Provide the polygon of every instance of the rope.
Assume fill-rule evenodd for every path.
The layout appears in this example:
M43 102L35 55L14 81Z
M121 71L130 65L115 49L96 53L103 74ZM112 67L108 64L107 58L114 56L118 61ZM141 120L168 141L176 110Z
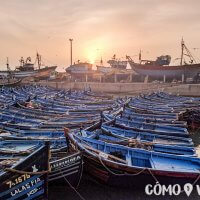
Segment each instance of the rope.
M192 184L192 186L194 186L200 178L200 174L199 174L196 179ZM184 188L182 191L181 189L181 193L185 192Z
M4 170L9 172L21 174L37 175L47 174L51 172L51 170L42 171L38 172L29 172L21 170L18 170L10 168L5 168Z
M83 172L83 166L84 162L82 160L81 167L81 172L78 183L76 187L78 188L82 178Z
M157 183L159 183L158 179L153 175L152 171L148 168L143 168L142 170L135 174L130 174L126 173L122 174L118 174L112 171L104 164L102 159L100 155L96 153L98 157L100 162L108 172L114 175L119 176L126 176L124 175L129 176L136 176L140 174L146 170L148 171L155 181ZM88 144L87 142L82 140L82 142Z
M131 174L126 173L124 174L118 174L110 170L103 162L100 156L98 156L101 163L107 171L114 175L119 176L126 176L124 175L129 176L135 176L139 175L146 170L148 170L150 174L150 176L151 174L156 183L160 183L159 182L155 176L153 174L149 168L145 168L138 172L139 173Z
M74 188L73 186L67 179L64 175L62 171L60 170L63 176L63 177L68 184L73 191L74 189L74 192L78 195L81 200L87 200L76 190L75 186ZM81 173L78 183L77 187L78 187L82 178L83 170L83 163L82 161L81 168Z
M159 183L158 179L157 179L149 168L146 168L154 179L157 185L158 183L159 185Z
M193 183L192 185L195 185L200 178L200 173L197 178Z
M140 174L146 170L148 171L155 181L157 185L158 183L159 185L159 181L158 180L149 168L145 168L138 172L139 173L133 174L127 174L129 173L121 174L117 174L109 169L103 162L100 156L98 156L101 163L107 171L114 175L118 176L122 176L126 175L131 176L135 176ZM200 178L200 173L196 179L192 184L194 186ZM180 191L183 192L184 192L184 190Z

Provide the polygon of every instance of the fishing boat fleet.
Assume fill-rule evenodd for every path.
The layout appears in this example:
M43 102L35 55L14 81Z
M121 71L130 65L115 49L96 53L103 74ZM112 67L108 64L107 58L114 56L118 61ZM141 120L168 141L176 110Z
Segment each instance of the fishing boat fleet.
M90 126L95 122L99 120L102 112L106 110L112 110L117 108L123 102L119 101L113 101L110 96L104 97L100 94L95 94L90 91L74 91L56 90L48 87L30 86L24 86L20 87L12 88L3 87L0 91L0 146L0 154L1 158L0 163L0 181L0 199L48 199L48 185L64 183L69 187L74 188L78 186L82 177L83 167L83 162L82 153L78 150L69 148L68 141L65 136L64 131L65 126L65 132L70 132L74 130Z
M84 171L88 172L91 176L99 181L113 186L128 187L142 187L149 183L171 184L175 183L182 184L187 183L200 184L200 159L197 155L193 142L187 129L187 122L179 120L179 114L188 109L198 108L200 104L200 98L180 97L161 92L134 97L118 98L114 99L110 96L99 93L94 93L89 89L82 91L62 90L36 85L29 85L13 88L1 87L0 92L0 180L0 199L48 199L48 185L64 183L74 190L79 184Z
M137 97L129 98L120 109L116 111L104 112L100 121L86 129L67 134L72 148L77 149L83 152L83 156L85 160L85 168L92 176L102 182L113 186L128 187L140 187L144 188L145 185L159 183L163 185L176 184L182 185L186 183L199 184L200 170L200 158L198 158L193 142L187 129L187 124L183 121L178 121L178 114L182 111L188 108L194 108L199 107L200 99L196 98L182 97L171 95L161 92L145 95L141 95Z

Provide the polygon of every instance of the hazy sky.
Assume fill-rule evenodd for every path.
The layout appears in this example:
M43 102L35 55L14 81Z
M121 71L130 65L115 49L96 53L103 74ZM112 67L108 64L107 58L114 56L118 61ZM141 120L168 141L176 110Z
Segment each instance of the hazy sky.
M69 45L69 38L73 38L74 56L74 60L89 61L93 62L100 60L101 56L105 62L115 53L121 60L126 54L132 56L134 60L140 49L143 51L143 58L153 59L162 54L169 54L173 57L172 60L180 56L180 41L183 36L187 45L196 56L200 58L200 49L195 50L191 48L200 48L200 0L102 0L0 0L0 63L1 69L5 68L6 57L8 56L12 67L16 66L21 56L34 58L37 50L43 56L45 64L57 64L62 69L70 64Z

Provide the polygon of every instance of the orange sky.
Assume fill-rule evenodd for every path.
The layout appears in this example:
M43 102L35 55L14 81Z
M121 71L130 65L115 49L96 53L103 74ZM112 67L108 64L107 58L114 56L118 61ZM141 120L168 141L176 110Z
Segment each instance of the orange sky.
M6 56L9 57L11 68L17 65L21 56L34 58L37 50L43 56L45 64L51 65L56 64L59 66L59 70L62 70L70 64L69 45L69 38L73 38L74 52L74 60L89 61L98 62L102 56L105 63L114 53L119 58L123 59L126 54L131 56L137 61L136 55L141 48L143 52L143 58L152 59L162 54L170 54L172 57L172 61L180 55L180 41L183 36L187 45L195 56L200 58L200 49L195 50L192 48L200 48L200 39L199 35L200 29L200 11L200 0L194 0L190 1L186 0L108 0L12 0L0 0L0 47L0 63L1 69L5 69Z

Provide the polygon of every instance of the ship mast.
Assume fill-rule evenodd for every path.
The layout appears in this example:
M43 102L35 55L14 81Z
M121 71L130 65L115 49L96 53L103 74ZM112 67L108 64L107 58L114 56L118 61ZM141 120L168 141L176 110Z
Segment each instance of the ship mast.
M10 67L9 66L9 60L7 56L7 63L6 61L7 71L11 71Z
M6 63L8 75L7 79L9 84L10 80L11 76L12 76L11 71L9 64L9 60L7 56L7 61Z
M103 66L103 63L102 56L100 62L101 66Z
M184 46L184 42L182 37L181 46L181 59L180 63L181 67L183 63L183 58Z
M182 37L181 46L181 59L180 64L182 67L183 63L183 57L184 55L189 57L190 61L190 64L196 63L196 60L195 59L189 50L186 46ZM184 52L184 48L186 52L185 54Z
M38 52L36 58L38 63L38 67L40 70L41 64L41 54L40 56Z
M141 48L139 54L139 59L140 65L142 61L141 58L142 54L141 56Z

